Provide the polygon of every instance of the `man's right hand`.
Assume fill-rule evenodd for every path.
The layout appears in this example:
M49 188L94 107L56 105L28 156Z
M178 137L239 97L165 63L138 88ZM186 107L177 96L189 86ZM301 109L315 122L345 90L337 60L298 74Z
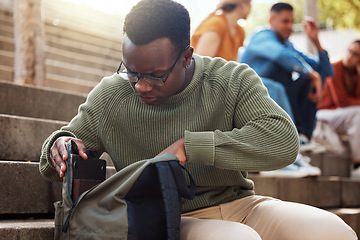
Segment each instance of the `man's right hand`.
M312 71L308 76L312 82L311 83L309 92L308 97L314 104L316 104L321 100L322 92L322 82L321 77L318 72L314 71Z
M87 159L86 150L85 146L82 140L70 137L58 137L50 149L50 158L54 167L59 174L60 178L64 178L66 169L66 165L65 161L68 159L68 155L67 150L65 146L65 143L71 140L73 140L76 144L78 148L79 155L84 159Z

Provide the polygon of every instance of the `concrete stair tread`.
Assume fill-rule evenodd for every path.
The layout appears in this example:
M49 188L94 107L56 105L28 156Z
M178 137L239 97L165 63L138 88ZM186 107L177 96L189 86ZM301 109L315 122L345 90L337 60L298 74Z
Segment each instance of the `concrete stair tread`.
M115 50L121 47L121 39L122 38L113 36L112 38L106 37L104 37L101 35L78 30L63 26L58 26L54 25L48 21L45 21L45 31L47 35L50 35L76 41L93 45L96 45L101 47L105 46L108 48L114 49Z
M0 130L2 134L2 138L0 138L0 159L10 160L33 161L31 162L39 161L41 148L42 144L49 135L56 130L57 130L68 123L64 121L59 121L18 116L10 115L0 114Z
M0 50L0 66L7 66L13 68L14 62L14 52L10 51L2 50Z
M0 31L2 36L10 37L14 37L14 35L13 26L9 26L1 24L0 25Z
M56 36L46 35L45 38L45 43L48 45L59 49L86 54L92 56L107 58L114 60L118 60L120 56L120 51L121 47L120 45L118 49L110 49L103 47L97 46L85 43L82 43L78 41L60 38Z
M12 4L10 6L10 2L11 2L13 1L11 0L11 1L7 3L2 3L1 6L0 11L0 15L8 16L12 18L13 15Z
M360 208L339 208L335 209L329 209L327 210L337 215L341 218L342 218L344 222L345 222L356 232L358 237L360 237Z
M104 58L102 58L94 56L90 56L83 54L69 51L65 50L60 50L56 48L45 46L45 48L46 58L59 61L62 62L66 62L70 64L72 64L89 67L91 68L95 68L99 70L111 71L115 71L117 69L117 65L119 65L119 61L108 59L104 62Z
M9 37L0 35L0 50L12 51L13 53L14 49L14 41L13 37Z
M11 66L0 65L0 71L9 71L13 72L13 67Z
M11 82L13 79L13 67L11 66L0 65L0 80L7 81L7 82Z
M18 85L11 82L4 81L0 81L0 114L14 115L44 119L48 119L66 121L70 121L77 113L78 106L86 101L86 94L73 93L68 91L51 89L49 88L24 85ZM60 102L62 103L62 110L60 113L57 109ZM44 101L44 99L51 99L51 101ZM24 106L24 102L26 102L26 106Z
M48 240L54 238L54 220L50 219L42 219L34 220L28 219L30 220L0 220L0 233L1 239L15 239L30 240L34 239L41 240Z
M77 78L98 83L103 77L112 75L114 74L116 70L109 72L111 71L106 71L100 70L96 68L92 68L83 66L75 65L70 63L49 59L45 59L45 63L47 67L47 73L50 74L55 74L75 78ZM116 68L114 65L114 69Z
M255 194L270 196L283 200L297 202L307 204L318 207L325 208L354 207L360 207L360 180L343 177L325 177L327 176L319 177L293 178L285 177L272 177L262 176L258 174L249 174L248 178L254 181L255 185Z
M0 24L3 26L8 26L12 27L13 25L13 21L12 12L11 15L12 16L6 15L0 12Z
M0 229L9 228L17 229L28 228L53 228L54 226L54 220L52 219L19 219L15 220L0 220Z
M88 94L98 83L99 82L88 81L80 79L62 76L48 73L46 76L47 80L46 82L46 86L51 88L58 89L62 89L70 92ZM99 81L101 80L100 78Z
M2 197L0 208L0 216L3 220L6 216L17 215L43 215L54 214L54 208L53 203L62 199L61 191L62 189L62 182L52 182L45 179L39 172L39 162L11 161L0 161L0 169L2 169L2 173L0 176L0 194ZM117 172L113 166L107 166L107 178ZM109 159L105 158L103 159L107 160Z
M11 37L0 35L0 41L6 42L9 43L14 44L14 39L15 38Z

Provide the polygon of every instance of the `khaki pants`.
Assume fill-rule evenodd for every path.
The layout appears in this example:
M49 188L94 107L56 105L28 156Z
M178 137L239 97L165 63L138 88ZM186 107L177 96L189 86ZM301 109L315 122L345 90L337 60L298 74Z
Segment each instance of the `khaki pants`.
M273 198L254 195L237 200L232 202L187 213L182 215L180 237L181 240L232 240L236 239L247 240L253 240L257 239L270 240L338 240L357 239L355 232L340 218L334 214L324 210L306 205L278 200Z

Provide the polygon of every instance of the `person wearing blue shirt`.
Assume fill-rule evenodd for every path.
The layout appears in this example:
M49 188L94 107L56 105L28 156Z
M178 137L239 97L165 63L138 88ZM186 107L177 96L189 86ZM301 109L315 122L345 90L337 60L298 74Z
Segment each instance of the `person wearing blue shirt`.
M285 3L278 3L273 5L270 11L270 29L260 31L253 36L241 57L241 62L246 63L257 72L259 76L265 79L264 84L270 89L275 84L274 81L281 83L286 90L287 96L282 96L289 99L294 118L294 122L299 132L310 138L314 127L316 111L316 104L321 100L321 93L322 83L325 78L332 75L333 71L327 53L322 47L319 40L318 35L319 30L314 21L309 20L304 23L304 29L306 34L316 47L318 52L318 57L306 55L295 49L289 38L293 30L294 17L292 5ZM269 92L276 102L276 97L281 98L274 93Z

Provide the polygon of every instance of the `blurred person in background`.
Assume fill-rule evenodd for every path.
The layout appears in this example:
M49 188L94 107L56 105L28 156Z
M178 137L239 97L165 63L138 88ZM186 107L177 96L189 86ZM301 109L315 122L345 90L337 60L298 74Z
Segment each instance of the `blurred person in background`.
M294 116L296 126L300 134L310 139L314 128L316 111L316 104L321 100L322 83L325 78L333 74L332 67L328 58L328 54L321 46L318 35L319 29L314 21L309 19L304 22L304 30L307 36L315 46L319 56L314 56L306 55L294 48L293 44L288 40L293 30L294 18L293 7L287 3L276 3L271 7L269 20L271 28L257 32L251 39L249 43L241 57L241 62L247 63L251 67L258 73L260 77L267 78L280 83L284 86L288 96Z
M318 111L316 116L317 120L328 123L338 134L344 134L348 135L354 168L352 172L352 177L360 178L360 97L360 39L351 43L346 56L342 59L333 63L334 76L326 78L322 94L322 98L318 105Z
M251 9L251 0L221 0L217 6L216 10L203 21L196 30L191 39L191 44L194 48L196 53L200 55L214 57L221 57L229 61L236 61L238 50L243 44L245 37L244 29L238 24L238 20L242 19L246 19Z
M246 63L258 73L264 84L268 89L270 97L274 99L292 118L296 126L300 136L302 147L308 144L314 127L316 110L316 104L320 101L321 97L322 81L328 76L332 75L332 68L327 53L321 46L318 35L319 29L313 20L307 19L304 23L304 29L307 36L317 48L318 56L309 56L295 49L289 38L293 30L294 17L293 8L289 3L275 3L270 10L270 29L263 30L258 32L251 38L249 43L242 54L240 62ZM300 152L295 163L283 169L267 172L262 172L262 174L280 176L294 177L317 176L321 174L321 170L309 164L310 160L308 157L302 156Z

